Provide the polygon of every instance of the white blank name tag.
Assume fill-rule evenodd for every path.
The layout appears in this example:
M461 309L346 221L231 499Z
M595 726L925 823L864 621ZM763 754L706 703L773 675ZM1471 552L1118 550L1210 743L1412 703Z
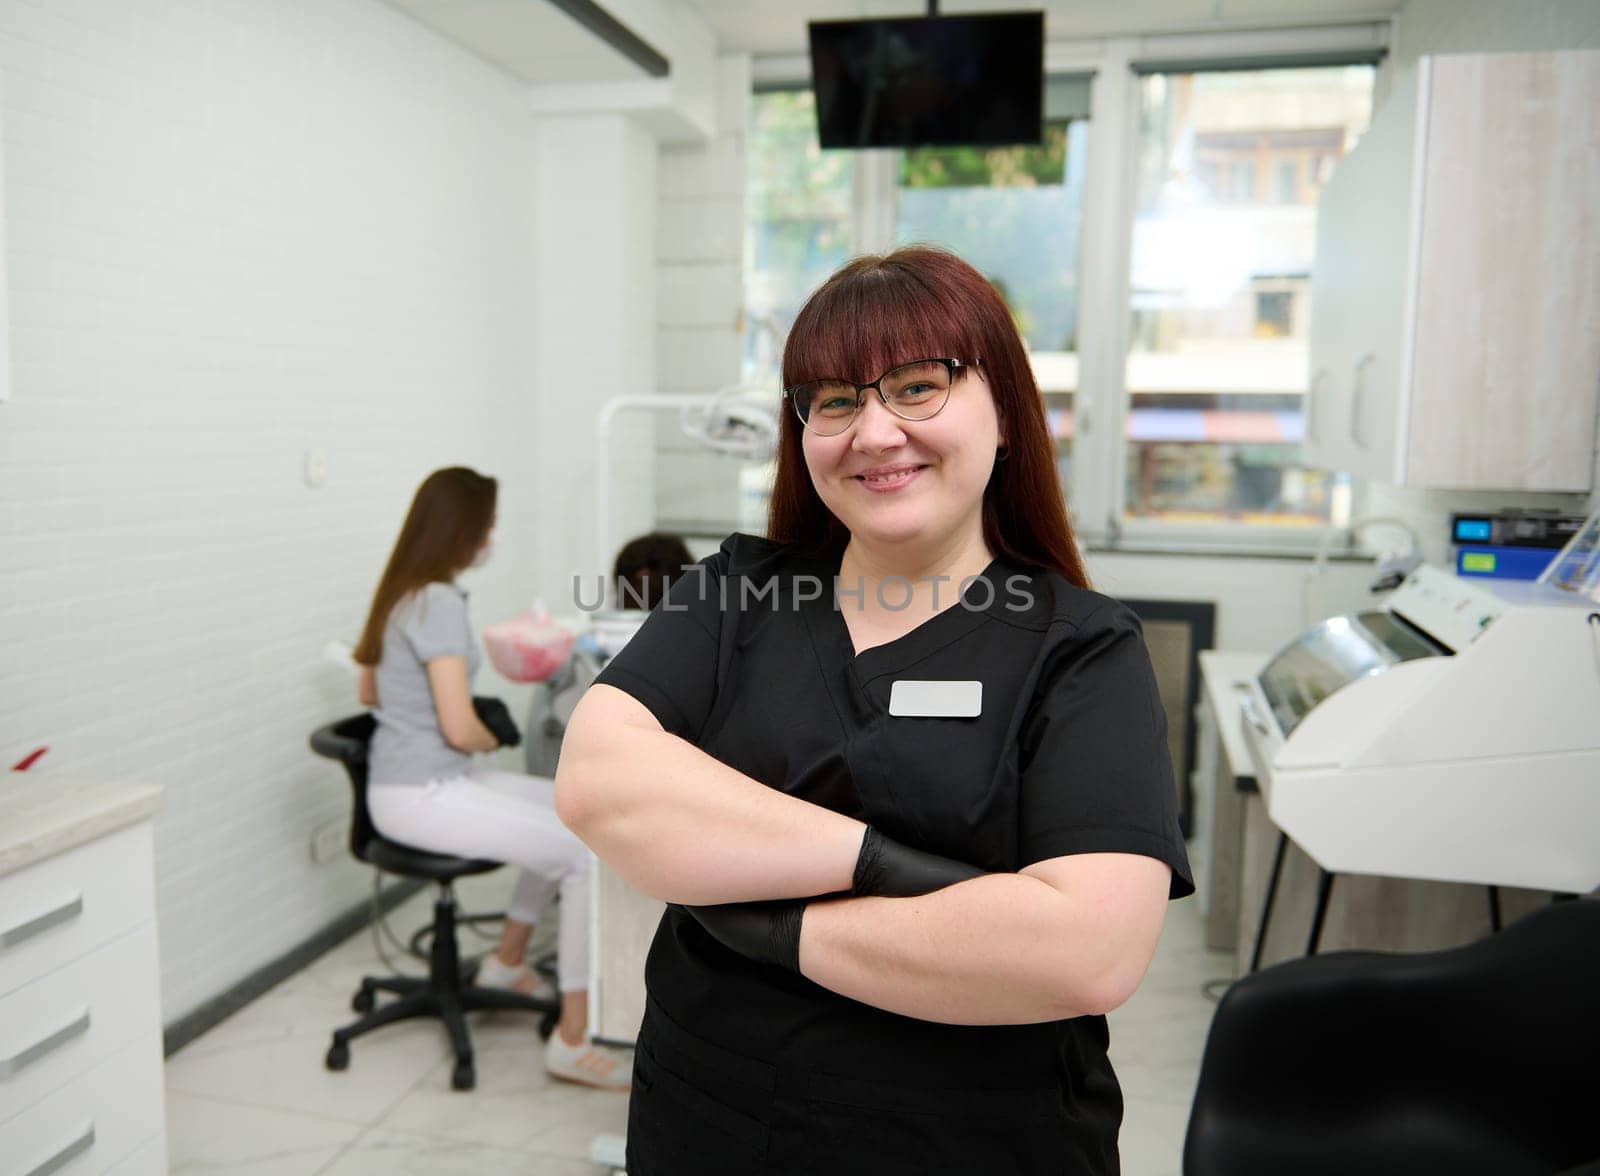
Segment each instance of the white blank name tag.
M974 680L962 681L897 680L892 683L889 704L889 715L899 717L977 717L981 714L982 682Z

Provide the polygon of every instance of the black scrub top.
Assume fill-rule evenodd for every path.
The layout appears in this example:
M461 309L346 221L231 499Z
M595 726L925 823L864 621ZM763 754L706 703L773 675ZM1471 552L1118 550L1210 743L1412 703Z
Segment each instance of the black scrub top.
M674 585L636 635L596 678L637 698L668 731L769 786L860 819L900 842L996 872L1014 872L1041 860L1082 852L1134 852L1171 866L1173 899L1194 891L1177 818L1164 715L1137 618L1125 607L1051 572L996 559L957 602L894 641L855 654L840 608L857 607L846 583L834 594L839 560L737 533ZM849 1172L850 1157L871 1157L863 1171L966 1171L980 1153L996 1172L1114 1173L1122 1100L1108 1060L1106 1019L1096 1016L1021 1026L950 1026L892 1014L834 993L799 975L749 960L712 939L690 915L668 907L645 964L649 1005L639 1047L651 1062L670 1052L669 1080L688 1103L735 1115L736 1146L769 1148L771 1095L795 1104L806 1142L788 1141L795 1171ZM975 718L889 716L890 689L899 679L980 681L981 713Z

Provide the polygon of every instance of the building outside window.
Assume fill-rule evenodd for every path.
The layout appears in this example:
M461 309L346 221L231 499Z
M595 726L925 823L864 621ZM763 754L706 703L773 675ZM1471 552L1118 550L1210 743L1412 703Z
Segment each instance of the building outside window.
M1347 478L1298 466L1307 384L1310 275L1315 261L1316 200L1322 182L1368 124L1371 111L1371 66L1200 73L1148 73L1139 81L1138 177L1130 263L1130 345L1123 371L1128 398L1123 516L1172 522L1236 522L1285 526L1326 523L1349 492Z

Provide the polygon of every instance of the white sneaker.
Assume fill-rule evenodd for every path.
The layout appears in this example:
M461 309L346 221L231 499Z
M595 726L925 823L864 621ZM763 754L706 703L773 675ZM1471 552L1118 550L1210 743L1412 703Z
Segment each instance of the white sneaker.
M553 1077L606 1090L626 1091L630 1088L632 1065L629 1051L584 1041L576 1045L567 1045L556 1031L548 1040L545 1047L545 1068Z
M553 1000L558 998L555 984L542 974L531 968L525 963L514 966L504 964L492 953L485 956L479 964L472 983L480 987L510 990L524 995Z

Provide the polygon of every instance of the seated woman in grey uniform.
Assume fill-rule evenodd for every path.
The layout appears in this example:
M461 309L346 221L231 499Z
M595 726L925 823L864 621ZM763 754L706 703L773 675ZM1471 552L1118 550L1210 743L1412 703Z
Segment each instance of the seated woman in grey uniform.
M628 883L669 903L647 956L647 1007L635 1054L626 1161L629 1174L1117 1173L1122 1098L1107 1056L1106 1013L1128 999L1150 963L1169 900L1193 892L1176 813L1163 714L1137 618L1124 606L1091 590L1068 520L1038 389L1007 307L984 277L948 252L917 247L850 262L812 295L795 322L783 355L784 415L766 539L736 534L680 581L579 703L568 730L555 793L560 816Z
M521 866L497 950L480 964L476 983L533 992L539 980L523 962L532 929L559 890L563 909L556 945L561 1017L545 1048L545 1069L555 1077L610 1089L626 1089L631 1079L625 1054L587 1041L590 858L584 847L555 817L551 779L473 765L472 756L501 746L474 710L470 685L483 659L468 616L468 593L454 582L460 571L486 563L491 553L497 496L497 482L463 466L434 471L418 489L377 589L354 659L362 665L361 702L372 707L377 723L370 748L368 803L373 822L385 837L423 850L506 862Z

